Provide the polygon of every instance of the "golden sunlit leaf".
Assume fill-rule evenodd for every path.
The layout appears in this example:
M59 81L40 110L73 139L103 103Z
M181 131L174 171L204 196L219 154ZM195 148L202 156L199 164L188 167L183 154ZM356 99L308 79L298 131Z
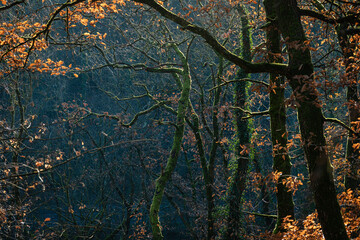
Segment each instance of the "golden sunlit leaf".
M39 167L43 165L44 163L39 161L35 163L36 167Z

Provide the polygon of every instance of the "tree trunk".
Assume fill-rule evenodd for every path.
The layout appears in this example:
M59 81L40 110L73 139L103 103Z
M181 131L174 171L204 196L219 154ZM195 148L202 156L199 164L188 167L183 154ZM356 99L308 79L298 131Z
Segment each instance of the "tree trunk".
M357 87L357 72L353 69L354 59L350 57L352 57L356 45L350 43L348 37L346 33L347 28L347 24L340 24L337 28L337 33L340 45L343 53L345 66L345 83L347 86L347 100L349 116L349 121L351 128L358 132L357 125L358 119L360 116L360 112L359 99ZM355 144L359 144L360 140L358 136L350 132L349 133L347 143L346 154L346 158L350 165L349 173L345 177L345 185L346 189L352 189L357 197L360 195L359 191L360 179L358 172L360 169L360 149L352 147Z
M296 0L264 0L269 4L273 5L276 12L276 16L275 20L278 21L279 27L284 39L287 39L287 48L289 56L289 67L290 71L288 76L290 84L293 90L298 108L298 117L304 150L308 166L310 176L311 186L313 192L319 220L325 237L328 240L348 239L337 199L333 176L333 169L328 156L323 128L324 120L313 77L314 72L310 52L304 45L306 39L304 31L301 24L300 16L297 10L297 4Z
M174 48L180 58L181 58L183 67L183 85L180 100L179 98L178 104L176 124L176 128L173 142L171 151L164 171L160 173L160 177L155 181L155 190L150 209L150 221L153 235L153 239L158 240L163 239L159 217L159 212L161 203L164 193L165 186L172 174L175 168L180 151L183 137L184 133L185 123L185 118L187 107L188 109L191 84L191 79L188 64L186 59L182 52L174 45Z
M291 192L281 181L291 174L291 160L288 153L287 140L288 133L286 127L286 109L284 99L284 77L274 74L270 74L270 111L271 133L273 149L273 168L274 170L282 173L277 183L277 190L276 194L277 198L277 220L275 228L273 232L276 233L283 230L282 225L283 220L287 215L294 219L294 205ZM276 18L273 5L265 4L267 18L270 24L267 30L267 47L269 52L268 57L271 62L281 63L282 62L281 58L280 35L276 21L270 20Z
M197 147L200 159L201 166L203 174L205 185L206 192L207 208L207 223L208 221L207 238L209 240L214 239L215 235L214 229L214 225L213 210L215 206L214 204L213 193L213 188L212 190L214 176L209 174L211 174L209 168L211 166L208 166L202 138L199 127L199 119L198 115L194 112L192 114L192 123L190 126L192 129L194 133ZM212 173L213 175L213 170Z
M248 119L244 120L245 114L241 109L245 109L245 105L248 95L249 83L245 81L235 83L234 91L235 107L239 107L235 111L236 141L235 146L236 170L233 176L231 186L230 184L229 203L229 213L227 221L227 229L225 239L241 239L243 234L241 231L241 220L242 196L246 187L250 154L250 120ZM251 43L250 28L245 10L239 4L238 9L241 16L242 32L241 40L242 42L242 55L244 59L250 61L251 59ZM246 78L250 77L241 69L237 75L238 79Z
M212 125L213 129L212 133L209 127L209 134L211 135L212 141L209 157L209 161L206 156L205 149L202 136L200 130L200 122L199 117L196 113L192 105L191 100L189 100L189 107L191 111L191 122L188 118L186 120L193 132L196 140L196 144L200 160L201 167L205 184L207 205L207 240L211 240L215 239L215 230L214 225L215 221L213 213L215 206L214 200L213 187L215 175L215 162L217 150L219 144L220 136L220 132L218 120L217 116L218 112L219 105L221 92L221 88L218 88L215 90L215 94L212 107L213 108L212 117ZM223 59L220 55L219 60L219 69L216 78L216 85L221 85L221 77L223 73ZM206 110L202 108L202 111Z

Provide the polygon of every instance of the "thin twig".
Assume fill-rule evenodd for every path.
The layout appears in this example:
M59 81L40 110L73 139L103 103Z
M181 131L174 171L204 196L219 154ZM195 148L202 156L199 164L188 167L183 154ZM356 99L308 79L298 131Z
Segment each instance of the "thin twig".
M230 109L239 110L249 115L249 116L241 118L243 119L247 119L254 116L260 116L267 115L269 114L269 110L258 112L252 112L244 109L240 107L231 106L229 107Z
M336 118L324 118L325 123L326 122L330 122L338 124L349 131L350 132L358 136L360 135L360 133L359 133L355 131L350 127L344 123L340 120Z
M141 142L146 141L157 141L154 139L137 139L133 140L123 141L117 143L105 146L95 148L85 151L78 155L71 157L64 161L48 168L41 169L37 169L34 171L26 173L15 175L11 175L6 177L0 178L0 181L5 181L10 179L24 177L28 177L34 175L38 175L41 173L49 172L49 171L53 170L53 169L66 164L78 158L82 157L86 154L91 154L101 150L126 144L129 143Z
M254 212L242 211L244 213L251 215L259 216L264 217L273 218L277 218L277 215L271 215L258 213Z
M247 81L259 84L261 84L268 88L269 86L269 84L265 82L257 80L246 78L242 78L244 79L237 79L229 80L227 81L223 80L224 82L210 89L209 91L212 91L218 88L226 85L231 83L238 82L242 82Z

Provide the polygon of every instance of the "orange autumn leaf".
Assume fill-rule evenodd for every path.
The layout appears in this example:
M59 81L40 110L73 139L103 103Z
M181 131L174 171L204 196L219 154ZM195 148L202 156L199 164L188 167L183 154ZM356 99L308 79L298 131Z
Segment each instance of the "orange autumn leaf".
M39 161L35 163L36 167L39 167L43 165L44 163Z

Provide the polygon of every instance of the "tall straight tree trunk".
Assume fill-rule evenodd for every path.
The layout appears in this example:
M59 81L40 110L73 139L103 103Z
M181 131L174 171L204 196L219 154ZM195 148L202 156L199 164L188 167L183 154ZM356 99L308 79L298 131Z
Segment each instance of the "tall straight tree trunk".
M244 120L245 114L241 109L245 109L245 104L248 98L249 83L245 81L236 82L234 88L234 95L235 105L238 109L235 110L236 139L235 147L236 169L231 181L229 197L229 212L227 222L227 229L225 237L227 239L241 239L243 234L241 231L241 219L242 197L246 187L246 182L248 174L248 170L250 154L250 120L248 119ZM251 61L251 42L250 29L247 16L244 8L239 5L238 9L241 16L242 34L241 38L242 46L242 57L246 60ZM237 75L238 79L246 78L250 77L242 70L240 70Z
M277 197L277 210L278 212L276 225L274 231L276 233L283 230L282 226L283 219L287 216L294 217L294 204L291 191L282 183L283 179L284 179L291 174L291 160L288 153L287 140L288 133L286 127L286 110L284 98L284 77L274 74L270 74L270 85L272 89L270 89L270 111L271 133L273 149L273 168L274 170L282 173L276 185L277 189L276 195ZM267 47L269 52L268 56L270 61L280 63L282 62L281 58L280 33L276 21L272 21L276 16L272 5L265 4L267 18L270 23L269 27L267 29Z
M349 37L346 33L348 26L347 24L339 24L336 29L339 41L343 54L345 66L345 79L347 86L347 99L349 119L349 123L352 128L356 131L360 130L357 126L360 116L360 106L357 80L358 80L357 73L354 69L353 65L355 59L351 58L355 49L356 45L349 42ZM360 168L360 149L354 147L354 144L360 144L360 140L358 136L351 132L348 133L346 152L346 158L350 166L349 171L345 176L345 189L352 189L356 197L360 196L360 178L359 174ZM357 239L360 233L359 229L351 233L351 238Z
M311 184L319 219L324 235L327 240L333 240L348 239L337 198L333 176L333 169L328 156L323 128L324 120L319 99L318 94L314 85L314 72L310 52L304 44L306 37L301 22L296 0L265 0L266 4L274 7L276 14L275 21L278 21L278 25L284 39L287 39L287 49L289 56L289 72L288 76L290 85L293 90L298 107L298 117L303 145L309 171Z
M358 130L356 121L359 121L360 113L359 99L357 85L357 74L353 67L354 62L353 58L351 58L355 49L356 45L350 43L348 37L346 33L347 28L347 24L340 24L337 28L337 33L339 40L340 45L343 53L345 66L345 75L347 87L347 95L349 119L350 126L355 130ZM355 144L359 144L360 140L358 136L350 132L349 133L347 143L346 154L346 158L350 165L349 173L345 177L345 185L346 189L352 189L356 195L356 196L360 196L359 189L360 181L360 177L358 173L360 169L360 149L352 147Z
M180 151L183 137L184 133L185 123L185 117L187 109L188 109L190 93L191 85L191 80L189 68L187 60L183 53L179 50L177 46L173 46L178 55L181 59L183 67L183 82L181 96L178 102L177 114L176 121L176 128L173 142L171 151L165 169L155 181L155 190L150 209L150 222L152 229L153 239L158 240L163 239L159 217L160 206L164 193L165 186L172 174L175 168Z

